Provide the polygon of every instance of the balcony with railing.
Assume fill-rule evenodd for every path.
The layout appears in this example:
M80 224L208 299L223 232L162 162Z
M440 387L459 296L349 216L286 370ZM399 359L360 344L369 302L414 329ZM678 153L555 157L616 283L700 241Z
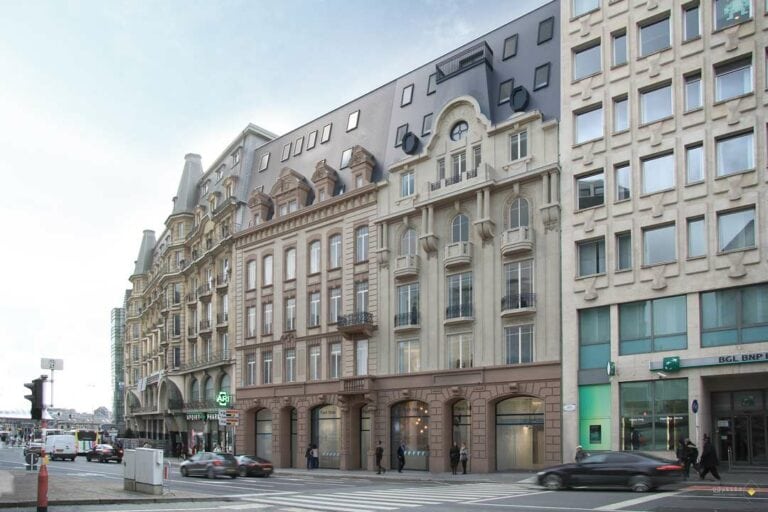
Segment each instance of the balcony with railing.
M228 313L224 312L226 313L218 313L217 316L217 327L223 327L227 326L228 322Z
M213 290L213 286L211 281L211 283L206 283L199 286L197 290L198 297L201 299L210 298Z
M457 304L446 307L445 321L449 323L467 321L473 321L473 307L472 303L460 303L462 304Z
M201 320L199 323L199 333L203 334L204 333L210 333L211 329L212 329L210 320Z
M514 315L527 313L535 311L536 294L532 292L523 292L525 293L509 294L501 298L501 316L514 316Z
M198 299L198 295L196 291L192 291L186 295L186 300L188 304L192 304L196 303Z
M404 255L402 256L398 256L395 261L394 276L395 279L403 279L412 278L418 276L420 267L420 259L418 255Z
M412 312L399 313L394 315L394 328L395 332L399 332L418 329L420 328L420 315L418 311L410 311Z
M199 355L196 359L180 363L178 370L181 371L185 371L228 364L233 362L231 355L233 354L228 350L224 350L217 352L212 352L209 354L205 354Z
M373 376L356 376L354 377L347 377L340 380L339 394L344 395L366 394L374 389L375 380Z
M526 253L532 251L534 247L533 232L531 228L525 226L517 228L511 229L504 231L501 235L501 252L502 256L513 256Z
M355 313L337 317L337 329L345 336L352 339L358 339L367 338L371 336L375 328L373 313L367 312L357 312Z
M448 58L436 64L437 75L436 80L438 84L479 65L485 64L492 69L493 55L493 51L484 41L480 43Z
M473 245L472 242L455 242L445 246L444 263L445 268L447 269L470 264L472 260Z
M198 336L198 333L194 326L188 326L187 331L187 337L189 338L193 338Z
M229 282L229 272L224 272L226 273L218 274L216 277L216 287L219 288L224 288L228 286Z

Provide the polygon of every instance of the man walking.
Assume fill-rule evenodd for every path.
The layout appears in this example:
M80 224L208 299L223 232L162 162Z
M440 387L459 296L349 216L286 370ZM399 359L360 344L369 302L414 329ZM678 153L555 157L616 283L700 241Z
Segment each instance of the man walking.
M376 447L375 452L375 459L377 470L377 474L381 474L386 472L385 468L383 468L381 463L383 456L383 452L384 452L381 440L379 440Z
M703 481L709 471L717 481L721 480L717 467L718 461L716 452L708 435L704 433L704 444L701 456L700 463L701 468L700 477Z
M398 448L397 452L398 466L398 472L401 473L405 465L405 441L401 441L401 443Z
M457 475L457 468L459 463L460 457L460 449L455 441L449 451L449 457L451 470L453 475Z

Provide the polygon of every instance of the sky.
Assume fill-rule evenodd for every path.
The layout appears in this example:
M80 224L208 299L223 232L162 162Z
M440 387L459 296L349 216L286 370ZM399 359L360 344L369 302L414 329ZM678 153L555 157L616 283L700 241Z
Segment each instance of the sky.
M110 310L121 306L145 228L162 233L180 179L186 153L200 153L205 169L250 122L280 135L358 97L399 76L546 3L542 0L261 0L156 1L134 0L80 1L0 0L0 178L3 188L0 210L3 245L0 249L0 268L5 268L0 297L0 410L29 409L24 383L49 372L40 369L41 358L63 359L64 369L54 373L53 406L88 412L101 405L112 409L110 330Z

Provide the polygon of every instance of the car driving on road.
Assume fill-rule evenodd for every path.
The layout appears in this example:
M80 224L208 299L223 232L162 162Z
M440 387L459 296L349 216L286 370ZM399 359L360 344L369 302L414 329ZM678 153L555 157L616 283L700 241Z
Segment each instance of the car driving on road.
M103 463L113 460L118 463L122 462L124 452L122 448L113 446L108 444L95 444L86 454L86 460L89 461L96 460Z
M551 490L556 490L568 487L590 486L605 487L628 487L637 492L645 492L661 486L683 481L683 467L676 462L640 452L601 452L587 456L579 462L564 464L543 469L537 473L537 482Z
M233 479L237 477L239 472L237 460L234 455L226 453L203 452L199 452L180 464L180 471L183 476L205 476L211 479L221 476L229 476Z
M260 457L247 455L236 456L239 466L239 474L244 477L249 476L269 477L274 472L273 464L269 461Z

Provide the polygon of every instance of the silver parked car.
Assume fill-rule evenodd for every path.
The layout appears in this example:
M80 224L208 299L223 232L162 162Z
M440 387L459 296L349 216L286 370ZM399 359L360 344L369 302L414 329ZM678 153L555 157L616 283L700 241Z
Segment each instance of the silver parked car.
M221 476L228 476L234 479L238 477L238 462L234 455L226 453L199 452L180 464L180 471L183 476L205 476L211 479Z

